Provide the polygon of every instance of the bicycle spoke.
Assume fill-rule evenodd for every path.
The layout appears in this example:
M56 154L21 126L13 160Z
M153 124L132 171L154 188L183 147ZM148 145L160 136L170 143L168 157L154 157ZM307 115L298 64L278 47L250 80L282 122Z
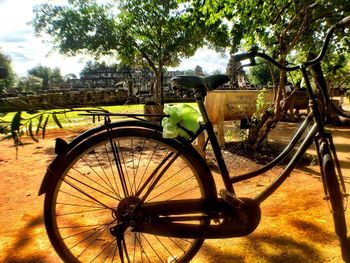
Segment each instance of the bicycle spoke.
M185 179L170 187L165 190L162 191L164 192L160 192L157 196L155 196L151 199L147 201L149 201L155 199L157 197L161 196L161 195L169 192L169 191L174 189L181 185L182 185L187 182L187 181L191 179L196 179L192 176ZM177 193L176 196L179 196L183 194L184 193L188 192L189 190L188 190L182 193L175 192ZM153 188L155 189L162 185L163 184L167 182L165 181L161 184L159 184ZM195 188L191 189L190 190L192 190L198 187L196 186ZM169 200L172 198L168 199Z
M86 230L84 230L80 232L78 232L74 234L67 236L62 237L62 239L67 239L79 236L86 233L93 231L95 234L97 230L96 229L96 227ZM110 226L110 224L107 224L105 225L102 226L104 227L98 228L97 229L102 229L106 227Z
M186 251L177 243L179 242L174 241L174 239L169 237L168 239L175 245L176 245L177 248L184 252ZM186 240L182 239L180 239L184 241ZM188 242L187 239L186 241Z
M116 140L116 142L113 142L118 144L118 147L116 146L117 149L119 149L118 155L120 159L120 168L123 172L123 168L124 166L124 170L127 178L129 177L129 171L126 165L126 160L124 156L126 154L123 149L124 149L121 145L119 140ZM125 177L124 173L123 174Z
M92 244L93 243L97 240L98 240L98 239L108 228L108 226L106 226L99 234L99 235L95 237L95 239L91 241L88 245L80 254L79 256L78 254L78 258L86 251L87 251Z
M65 262L70 262L76 259L82 262L173 262L186 257L189 252L199 248L202 243L191 239L186 240L133 232L128 220L133 220L132 212L144 202L161 201L176 199L204 198L205 191L202 187L196 168L191 164L198 162L194 160L187 160L191 155L173 146L168 146L166 140L160 139L154 139L152 131L146 131L147 136L129 136L135 133L127 133L121 137L118 129L118 136L114 137L109 135L103 140L80 151L78 145L75 151L79 155L73 158L65 158L72 162L64 164L66 168L59 176L51 203L53 207L49 216L54 215L54 236L67 252ZM197 225L204 220L202 216L179 218L178 222L183 221L190 221ZM121 233L117 234L111 229L119 224ZM135 129L136 133L144 134L145 130Z
M137 193L136 196L140 196L140 195L144 189L144 187L145 189L151 180L152 182L148 188L148 189L144 195L143 195L141 203L143 203L146 199L150 193L156 185L166 171L174 161L178 158L179 154L177 154L169 161L158 175L157 177L156 175L157 173L173 154L172 152L165 157L152 173L149 177L148 179L140 188Z
M136 237L134 237L133 248L133 258L132 262L134 263L135 262L136 250Z
M117 241L114 247L113 255L111 261L112 262L114 262L114 260L117 254L118 246L118 244Z
M87 207L100 209L102 209L100 208L105 209L104 207L100 206L84 205L76 204L66 203L56 202L56 206L57 204L59 205L63 205L77 207L82 207L86 208Z
M136 173L135 162L134 151L133 138L130 139L131 147L131 151L132 165L133 181L132 185L131 183L130 185L130 189L133 194L133 189L134 183L136 179Z
M152 245L145 236L145 235L141 233L141 234L143 238L147 243L150 247L154 253L158 258L160 261L161 263L162 261L162 259L157 252L153 247Z
M120 199L118 199L118 197L113 196L96 188L73 177L69 175L66 176L66 177L71 179L84 186L90 189L91 190L95 191L104 195L105 196L107 196L115 200L120 201ZM73 186L73 184L66 180L64 180L64 182L72 186Z
M93 209L80 211L76 212L64 213L57 214L58 217L63 216L74 215L86 213L96 212L99 211L107 209L105 208L101 208L97 209Z
M82 201L94 204L97 204L91 200L86 199L81 197L67 192L62 190L59 190L59 192L63 193L68 196L75 197L73 198L78 199Z
M113 243L111 243L103 249L98 255L95 255L97 256L90 261L91 262L93 262L101 256L107 249L111 247ZM102 262L106 262L104 261L108 258L110 251L105 257ZM113 250L113 247L112 248Z
M164 180L162 183L157 184L157 186L153 189L156 189L166 183L167 181L168 180L169 180L180 174L185 168L188 168L184 166L184 167L172 175L167 177L167 180Z
M63 180L64 182L73 188L87 197L88 197L93 200L97 203L100 204L104 207L108 209L112 210L114 210L105 204L101 202L89 194L82 190L78 187L71 183L66 180ZM85 186L89 187L94 190L103 194L107 196L115 199L115 198L103 192L99 191L96 189L81 182L77 180L75 180L81 183ZM74 179L73 177L72 179Z
M107 224L99 224L85 225L67 226L63 226L57 227L60 229L67 229L78 228L93 227L102 226L109 225L109 223Z
M137 189L140 189L140 186L143 181L144 177L145 177L149 167L157 150L158 146L158 144L156 144L153 150L151 155L148 160L147 164L144 170L144 172L141 178L137 187ZM134 194L137 196L137 193Z
M92 179L92 178L88 176L84 173L81 172L75 168L71 168L79 174L83 176L85 178L89 180L90 182L95 184L101 187L112 194L114 194L116 193L112 191L101 184L97 181Z
M121 163L120 156L117 145L116 145L115 141L112 140L112 138L110 138L110 144L113 155L113 158L115 162L121 184L123 191L125 197L130 195L129 194L127 188L125 177Z
M135 194L137 190L136 185L136 177L138 173L138 168L139 170L140 165L144 150L145 150L145 140L143 140L141 150L139 151L140 153L136 167L136 171L134 173L134 178L132 186L134 187L134 192Z
M171 200L176 198L187 193L189 193L198 188L198 186L195 187L190 189L189 189L183 192L177 194L171 197L169 197L165 200ZM149 202L168 192L167 190L159 194L148 200L147 201Z
M112 161L109 155L109 153L107 149L107 147L105 144L104 147L108 161L114 183L116 188L117 194L117 196L121 196L117 181L116 180L116 176L113 169L114 165L113 166Z
M122 241L119 239L117 239L117 245L119 253L119 257L121 261L121 263L124 263L124 255L122 245Z
M105 261L109 258L110 254L114 252L117 246L116 238L115 240L114 238L113 242L111 242L109 246L111 246L112 244L112 246L110 250L106 255L102 261L103 262L107 262ZM112 263L114 260L114 253L112 258L111 261Z
M98 175L105 184L109 186L112 191L113 192L117 195L118 195L110 181L110 180L104 168L103 167L103 166L98 157L96 154L96 152L94 152L95 159L96 159L100 166L102 170L104 175L106 178L108 182L104 181L104 179L100 176Z
M122 241L122 249L124 250L127 260L128 263L130 263L129 254L128 256L127 248L125 243L124 236L123 237L121 241Z
M87 240L94 235L102 230L107 228L109 226L105 226L103 227L98 229L94 229L94 233L91 234L81 240L77 242L68 248L70 249L70 250L74 248L78 245ZM79 253L81 254L78 256L79 258L82 253Z

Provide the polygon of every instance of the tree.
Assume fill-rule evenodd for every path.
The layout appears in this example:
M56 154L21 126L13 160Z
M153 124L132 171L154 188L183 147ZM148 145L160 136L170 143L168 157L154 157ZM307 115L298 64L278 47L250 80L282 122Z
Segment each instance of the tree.
M48 89L51 85L64 82L63 81L63 77L62 76L59 68L56 68L52 69L49 67L39 65L35 67L29 70L28 69L28 74L39 78L42 79L42 88L44 89Z
M20 92L31 92L36 93L42 88L43 84L43 79L40 78L32 75L28 75L27 77L21 77L18 81L17 87Z
M331 96L335 92L340 89L345 90L348 85L349 87L350 81L350 53L340 53L335 56L330 57L326 59L324 65L323 70L328 86L330 94Z
M70 79L77 79L77 76L73 73L69 73L64 76L63 77L64 82L65 82Z
M4 92L5 88L10 87L12 86L14 82L15 76L12 70L11 59L2 52L0 48L0 67L6 68L8 72L8 77L4 80L0 80L0 94Z
M64 81L62 76L61 73L60 69L56 67L57 68L51 69L50 76L50 80L52 84L58 84L63 82Z
M224 74L222 70L218 68L218 69L213 70L210 74L214 74L212 75L219 74Z
M85 65L83 69L81 70L80 75L83 76L85 74L90 73L94 73L98 71L102 71L108 68L107 64L104 62L98 63L100 62L92 61L88 61Z
M307 0L302 1L298 0L246 1L232 0L210 1L192 0L192 5L197 7L193 15L194 19L202 18L209 24L214 23L227 23L224 19L230 20L231 30L232 52L236 52L242 47L250 47L258 44L262 50L264 49L274 57L277 57L280 63L285 64L291 51L301 51L305 52L313 46L316 41L320 41L323 37L330 25L331 25L350 13L350 6L348 2L337 0L332 1L322 0L313 1ZM265 139L267 135L280 119L282 118L284 110L281 101L285 95L285 80L286 72L281 71L279 77L280 81L275 97L273 110L269 110L264 112L250 130L248 141L253 149L257 149Z
M249 80L250 83L256 85L274 85L279 82L278 81L278 74L279 74L278 70L270 64L265 61L261 59L257 59L256 62L257 64L254 66L249 68L247 76Z
M35 18L33 24L37 34L50 34L59 51L66 54L88 53L96 55L113 54L125 64L132 66L149 67L155 75L155 100L161 103L161 81L164 70L169 66L175 66L180 62L180 58L192 56L197 48L205 43L202 36L204 32L199 25L191 21L185 5L180 6L176 0L165 1L161 0L132 0L110 1L114 4L98 4L92 0L80 0L76 1L69 1L67 6L56 6L49 4L42 5L35 9Z

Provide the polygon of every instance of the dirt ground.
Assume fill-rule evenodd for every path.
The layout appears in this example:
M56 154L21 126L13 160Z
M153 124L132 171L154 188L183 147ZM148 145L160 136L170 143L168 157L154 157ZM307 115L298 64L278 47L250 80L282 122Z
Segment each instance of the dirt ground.
M192 262L341 262L340 251L337 239L334 233L331 215L324 197L317 166L299 167L278 191L262 204L262 221L256 231L247 237L221 240L207 240ZM44 196L38 196L38 191L47 166L54 157L54 138L61 137L68 140L75 136L76 132L65 130L50 130L47 134L47 138L37 143L33 143L28 140L25 146L18 149L18 154L16 159L16 151L11 141L0 142L0 262L60 262L46 235L43 219L43 206ZM350 127L333 127L334 137L347 181L348 188L350 188ZM232 174L257 167L251 161L237 157L233 157L229 163L229 168ZM286 127L282 126L278 137L282 140L289 140L285 132ZM279 167L269 173L273 175L278 174L283 168ZM225 153L225 158L229 157L229 153ZM350 208L347 213L350 220ZM215 179L219 178L214 173Z

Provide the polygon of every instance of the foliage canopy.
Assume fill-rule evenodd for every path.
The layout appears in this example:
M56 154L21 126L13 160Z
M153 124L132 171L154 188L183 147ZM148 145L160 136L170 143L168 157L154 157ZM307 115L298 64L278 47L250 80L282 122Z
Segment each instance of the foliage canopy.
M262 50L276 58L282 63L287 63L291 54L298 52L298 58L304 61L308 57L312 57L311 51L320 49L315 43L321 43L324 36L330 26L339 21L344 17L350 14L350 5L349 1L336 0L332 1L324 0L274 0L270 1L256 0L248 0L244 1L238 0L192 0L191 5L195 7L193 17L198 20L205 20L207 25L216 24L228 24L230 28L231 51L234 53L243 48L248 49L254 46L259 46ZM285 110L281 105L288 105L281 103L283 97L286 98L285 86L286 72L281 71L279 77L280 81L275 97L274 110L271 115L269 111L265 111L260 119L261 121L250 129L248 140L252 149L257 149L261 144L271 130L282 117ZM349 36L336 37L330 50L332 54L336 54L335 58L340 52L349 51ZM327 64L337 66L346 64L337 63L337 59L333 59L333 63ZM293 62L302 62L296 60Z
M190 16L188 5L184 4L180 5L177 0L151 0L147 1L139 0L131 0L111 1L105 4L99 4L93 0L78 0L76 1L68 1L68 5L60 6L49 4L42 4L34 10L35 16L33 23L36 33L50 35L58 50L66 54L87 53L97 55L114 54L124 64L132 66L147 66L154 72L155 76L156 99L159 103L161 91L161 80L163 71L166 67L175 66L179 63L181 58L193 55L199 46L203 45L205 31L198 23L194 23Z
M45 89L46 89L51 85L55 83L59 83L63 82L63 79L59 68L52 68L40 65L37 66L29 70L28 73L31 75L42 79L42 88Z
M5 88L11 87L12 86L14 82L15 76L13 72L11 63L11 59L3 53L1 49L0 50L0 67L6 68L8 72L8 76L6 79L2 80L0 80L0 94L4 92Z

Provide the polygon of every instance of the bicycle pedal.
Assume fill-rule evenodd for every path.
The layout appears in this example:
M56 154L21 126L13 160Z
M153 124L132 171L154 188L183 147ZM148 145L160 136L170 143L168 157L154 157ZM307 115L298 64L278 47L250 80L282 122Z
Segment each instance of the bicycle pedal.
M243 205L245 203L235 195L231 193L224 189L221 189L219 193L220 197L226 202L233 207L239 207Z

